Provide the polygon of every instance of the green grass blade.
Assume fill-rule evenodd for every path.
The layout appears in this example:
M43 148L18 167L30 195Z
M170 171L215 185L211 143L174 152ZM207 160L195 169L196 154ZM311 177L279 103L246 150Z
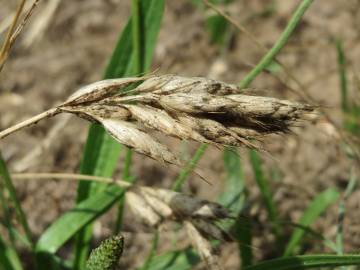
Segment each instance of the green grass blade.
M318 269L321 267L327 267L329 268L341 266L360 265L360 255L307 255L302 256L298 256L269 260L265 262L252 266L246 268L243 270L267 270L271 269L282 270L290 270L309 269L314 268Z
M298 222L300 225L307 226L311 225L326 209L339 198L339 194L334 188L330 188L325 191L317 195L310 204ZM299 244L304 235L304 231L299 228L294 230L285 250L284 256L288 256L294 253L294 251Z
M270 50L269 50L259 62L241 81L239 85L241 88L245 88L249 86L254 79L272 62L274 58L280 51L285 45L296 27L300 21L305 12L309 7L314 0L303 0L294 13L292 17L281 35Z
M240 217L246 201L246 191L245 180L240 158L239 154L237 153L235 149L226 149L224 152L224 160L225 170L227 174L226 179L225 187L222 193L221 193L218 201L238 216L237 220L230 220L223 224L224 228L232 231L238 243L242 267L244 267L252 264L251 233L251 228L248 220Z
M33 243L32 240L32 236L25 214L17 197L16 191L9 173L5 162L2 157L1 152L0 155L0 178L2 182L1 186L4 186L8 192L11 202L13 205L17 218L23 229L28 242Z
M267 211L273 227L273 231L277 238L279 239L281 233L281 229L279 225L279 220L278 213L272 198L272 195L269 184L263 172L261 165L261 160L258 154L255 150L251 150L249 153L250 157L250 159L256 182L259 188L264 200Z
M148 269L151 270L189 270L194 268L194 266L200 262L200 257L190 248L184 250L174 251L168 252L153 258Z
M81 174L91 174L105 176L111 176L115 168L119 155L120 145L107 135L102 127L94 125L90 128L81 168ZM159 30L161 22L164 5L164 1L146 0L140 1L140 11L142 15L143 23L142 27L145 45L143 61L144 69L148 69L150 65L156 40ZM134 53L132 41L132 24L130 19L123 32L114 51L113 55L104 76L106 78L110 78L126 76L134 73ZM75 246L75 252L74 269L80 269L84 268L89 248L88 244L91 238L92 231L90 227L78 234ZM91 184L83 182L79 184L77 202L80 202L92 194L102 189L100 184L94 184L92 189Z
M79 231L85 226L107 211L116 201L124 195L125 191L117 186L108 186L105 190L92 196L78 204L71 210L67 212L55 221L41 236L36 245L36 251L39 259L38 262L42 268L40 269L50 269L46 267L47 260L43 258L51 257L51 254L53 254Z
M341 99L342 110L347 113L349 109L348 98L348 88L347 84L346 65L346 60L342 42L341 40L336 40L337 59L338 63L338 69L340 81Z
M18 255L15 249L11 247L12 246L6 244L0 236L0 269L9 270L21 270L23 269Z

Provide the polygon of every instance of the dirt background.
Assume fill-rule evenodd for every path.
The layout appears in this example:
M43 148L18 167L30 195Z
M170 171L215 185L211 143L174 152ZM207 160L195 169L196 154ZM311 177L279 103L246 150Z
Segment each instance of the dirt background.
M116 42L119 33L124 26L130 13L130 1L110 0L98 0L76 1L60 1L45 30L33 39L31 32L47 6L48 1L41 1L29 24L21 35L0 77L0 130L43 111L64 100L80 86L100 79ZM286 47L282 51L279 58L306 87L309 94L317 103L323 105L327 113L336 124L341 126L343 118L340 103L339 77L337 71L337 59L334 39L341 39L344 43L348 65L350 97L355 99L360 89L356 82L360 67L360 1L354 0L316 0L312 5ZM271 154L263 156L266 173L275 172L279 176L271 183L275 201L284 222L296 222L314 196L329 187L336 187L341 193L345 189L353 163L346 155L343 146L332 126L323 119L315 123L294 129L294 135L273 137L266 141L266 147ZM236 84L262 56L261 51L244 35L235 31L230 48L222 53L210 41L204 26L204 12L196 8L188 1L167 1L165 13L154 57L153 69L159 68L158 74L173 73L188 76L208 76ZM89 123L75 117L59 116L17 133L2 141L1 150L12 172L78 172ZM16 187L33 232L36 238L58 217L73 206L76 189L76 182L48 180L17 180ZM240 22L264 44L269 47L276 41L299 1L277 0L275 11L267 16L264 11L272 1L259 0L247 1L236 1L228 7L230 14ZM248 162L246 149L240 149L249 191L250 212L249 218L254 225L254 253L257 260L268 258L273 254L274 238L269 229L269 222L265 208ZM222 160L222 153L210 147L200 162L200 166L213 185L209 186L193 175L186 185L185 191L205 199L212 199L221 192L225 175ZM127 242L125 254L121 263L123 269L135 269L146 257L152 237L152 230L126 212L124 232ZM141 184L162 187L170 187L179 171L174 168L165 168L146 157L136 155L132 171ZM359 220L360 190L356 189L346 201L346 213L344 232L344 248L346 252L357 252L360 247L360 225ZM302 100L271 74L263 73L251 85L262 90L266 95L298 100ZM338 204L334 204L312 228L333 240L336 232ZM238 255L236 244L223 244L220 257L226 269L238 269ZM110 235L116 211L112 211L95 224L95 243ZM16 1L0 0L0 24L15 10ZM188 155L194 152L196 145L163 138L174 148ZM170 240L175 235L170 229L161 233L159 253L171 249ZM306 252L327 252L320 241L314 241L307 248ZM187 246L188 239L181 235L178 246ZM278 75L291 86L296 87L281 71ZM121 157L116 175L120 175L123 157Z

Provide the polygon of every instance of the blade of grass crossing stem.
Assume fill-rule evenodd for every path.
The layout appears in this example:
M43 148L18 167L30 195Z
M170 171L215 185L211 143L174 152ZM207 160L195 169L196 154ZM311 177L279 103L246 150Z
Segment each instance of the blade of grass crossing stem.
M52 265L54 265L54 258L52 255L69 240L73 237L74 234L103 214L120 198L124 195L125 190L113 185L107 187L104 192L95 194L87 199L78 204L71 210L64 214L53 223L51 225L41 236L36 246L37 259L39 269L51 269Z
M341 99L342 110L346 113L346 111L347 113L349 108L348 103L348 88L347 84L346 67L346 60L342 41L338 39L336 41L337 58L338 64L338 69L340 81Z
M271 191L267 180L263 172L262 167L261 160L258 154L255 150L250 150L249 154L252 167L255 178L255 180L264 200L265 204L271 223L272 223L273 231L278 240L281 233L281 229L279 225L279 220L276 207L273 201Z
M269 260L246 268L243 270L266 270L270 269L283 270L290 270L313 269L311 268L319 269L324 266L327 269L341 266L360 265L360 255L305 255L303 256L298 256Z
M207 148L207 144L201 144L199 148L197 149L195 153L191 159L181 171L176 179L174 184L172 188L175 191L181 191L183 185L188 178L191 173L194 169L201 158L205 152Z
M15 210L15 211L18 221L21 225L23 229L28 242L33 243L32 240L32 235L29 226L27 222L27 219L21 206L20 202L17 197L16 191L9 173L5 162L2 157L1 152L0 154L0 177L4 187L5 187L8 192L10 200Z
M3 270L21 270L23 269L18 255L15 249L10 245L6 244L0 235L0 269Z
M307 226L311 225L327 208L339 198L339 194L334 188L330 188L325 191L317 195L310 204L298 222L300 225ZM284 256L288 256L294 253L304 235L304 231L299 228L294 230L284 252Z
M81 173L105 176L111 176L115 168L119 155L120 145L110 138L101 126L92 125L89 131L87 142L85 147L83 160L81 168ZM144 70L148 69L150 65L156 40L159 30L161 22L164 5L164 1L154 0L144 0L140 2L140 11L142 16L144 41L144 52L145 54L143 58ZM123 32L119 40L105 73L105 78L110 78L126 76L134 73L134 53L132 41L132 24L130 19ZM89 249L88 243L91 238L92 230L90 226L86 229L79 233L76 240L75 251L74 269L82 269L84 268ZM94 184L92 188L89 183L83 182L79 184L77 201L80 202L92 194L100 190L102 185Z
M251 233L251 227L248 219L244 218L240 218L245 206L247 194L246 193L245 179L239 154L235 149L229 148L225 150L223 155L226 174L226 180L224 189L219 198L218 202L225 206L234 213L238 215L235 220L229 220L220 225L227 230L231 230L238 243L242 268L252 264Z
M245 88L249 86L254 79L272 62L274 58L280 51L285 45L288 40L296 27L299 23L302 17L313 1L314 0L303 0L294 13L283 32L273 46L263 57L259 62L241 81L239 85L241 88Z

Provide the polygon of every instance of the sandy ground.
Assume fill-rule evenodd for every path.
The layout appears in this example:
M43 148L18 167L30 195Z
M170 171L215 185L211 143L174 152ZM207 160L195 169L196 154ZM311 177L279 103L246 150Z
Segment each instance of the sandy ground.
M0 130L42 111L62 101L80 86L100 79L118 36L130 13L129 1L111 0L88 0L84 1L61 1L43 34L29 45L29 34L46 6L46 0L42 2L15 47L0 77ZM324 107L331 119L338 125L342 125L342 118L336 52L334 42L337 38L343 40L348 62L350 96L355 98L357 92L356 77L360 69L360 1L319 0L314 2L288 44L278 57L303 84L312 98ZM329 187L336 187L341 193L345 189L352 163L345 154L343 144L335 138L333 128L323 120L315 124L296 128L292 135L272 137L266 141L266 147L271 154L263 157L267 172L276 171L279 176L277 180L271 182L277 207L283 220L296 222L313 196ZM241 32L235 34L229 50L220 54L216 47L210 44L204 25L204 14L187 1L168 1L153 64L160 74L173 73L189 76L209 76L229 82L236 83L263 55ZM86 138L88 123L76 118L57 117L40 123L35 127L17 133L1 142L2 152L12 172L78 172L82 149ZM60 214L72 207L76 191L76 183L52 181L40 181L16 181L17 189L32 230L37 238ZM283 29L298 1L277 0L276 11L268 16L260 15L270 1L237 1L229 7L230 14L240 22L264 44L269 47L274 43ZM274 238L270 232L267 214L247 160L247 149L241 149L251 201L250 219L258 225L254 227L254 254L258 260L271 257ZM213 199L222 189L224 174L221 152L210 147L199 165L214 184L210 187L193 175L186 186L186 191L202 198ZM152 235L151 230L138 222L134 225L132 213L126 213L124 231L129 240L122 265L128 269L134 269L146 255ZM145 157L136 155L132 172L142 184L166 187L170 187L177 173L177 168L166 168ZM360 192L357 188L346 201L347 214L345 218L344 245L345 252L357 251L360 247L359 218ZM272 75L263 73L255 80L252 86L263 90L266 95L302 100ZM327 237L334 239L338 206L334 204L316 223L314 228ZM95 225L96 239L101 239L111 234L115 211L111 211ZM222 260L226 269L237 269L238 261L235 244L227 244L222 247ZM14 10L14 1L0 0L0 23ZM186 145L176 140L163 138L176 149L192 153L197 145L193 144ZM160 251L165 251L170 247L166 240L173 236L171 231L162 233ZM324 251L319 241L308 247L308 251ZM278 73L291 87L296 87L284 74ZM183 235L179 245L185 246L188 240ZM121 170L121 158L117 175Z

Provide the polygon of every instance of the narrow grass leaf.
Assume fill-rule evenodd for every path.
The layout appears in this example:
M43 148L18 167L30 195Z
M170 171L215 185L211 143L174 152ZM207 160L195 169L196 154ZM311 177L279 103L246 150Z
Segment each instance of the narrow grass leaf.
M342 110L346 113L346 111L347 113L349 108L348 99L348 93L346 65L346 60L342 42L341 40L337 39L336 42L337 57L338 65L338 69L340 81L341 99Z
M298 256L269 260L246 268L243 270L266 270L270 269L283 270L293 270L310 269L312 268L319 269L322 267L332 268L340 266L360 265L360 255L304 255L302 256Z
M310 204L298 222L300 225L307 226L311 225L327 208L339 198L339 194L334 188L330 188L325 191L317 195ZM304 235L304 230L299 228L294 230L288 243L283 256L288 256L294 253L295 249L299 244Z

